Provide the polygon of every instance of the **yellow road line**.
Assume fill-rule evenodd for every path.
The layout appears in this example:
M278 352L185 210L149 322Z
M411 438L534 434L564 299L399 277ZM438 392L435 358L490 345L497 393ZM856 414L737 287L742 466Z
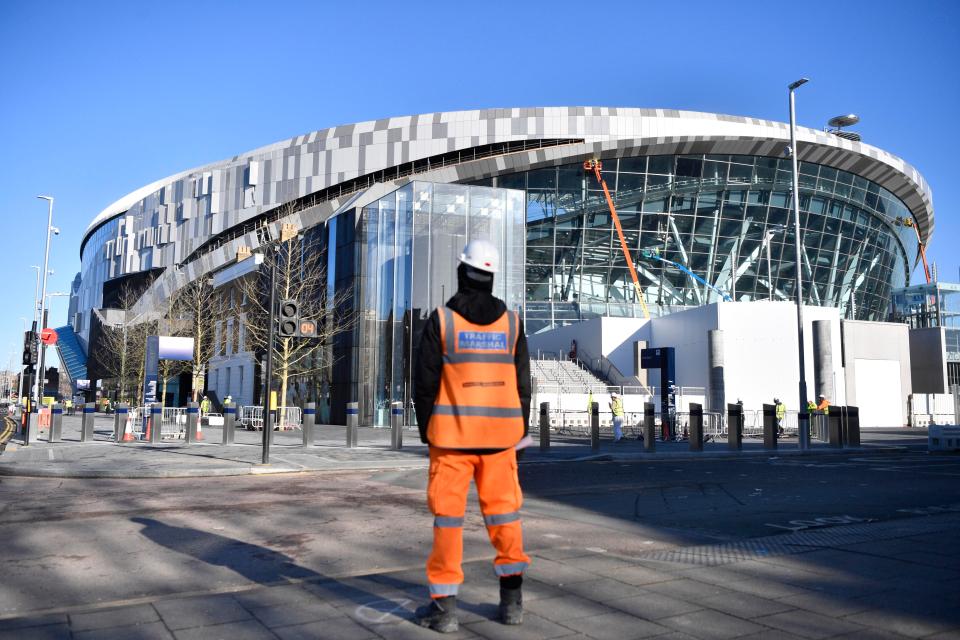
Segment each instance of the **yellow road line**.
M0 433L0 444L4 443L11 438L15 428L16 422L12 419L6 416L3 419L6 426L2 433Z

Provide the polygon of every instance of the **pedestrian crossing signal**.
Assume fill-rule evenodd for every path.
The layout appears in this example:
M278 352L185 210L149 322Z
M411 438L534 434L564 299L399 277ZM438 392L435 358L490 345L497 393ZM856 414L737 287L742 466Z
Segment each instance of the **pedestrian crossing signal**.
M298 336L302 338L315 338L318 336L317 325L316 321L307 319L301 319L299 322L299 329Z
M287 299L280 302L279 310L278 333L281 338L295 337L298 335L299 315L299 306L297 300Z

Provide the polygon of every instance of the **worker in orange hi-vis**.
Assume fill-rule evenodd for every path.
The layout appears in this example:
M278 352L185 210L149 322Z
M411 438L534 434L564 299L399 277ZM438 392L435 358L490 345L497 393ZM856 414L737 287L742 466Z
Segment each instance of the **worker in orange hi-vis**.
M522 623L521 579L530 559L523 551L520 513L522 498L517 471L517 453L531 442L527 435L531 388L528 350L521 318L491 293L500 264L498 249L488 240L471 240L460 255L457 294L430 315L420 339L414 397L421 440L431 446L427 503L434 516L433 547L425 567L432 601L415 611L419 624L443 633L458 631L456 598L463 576L461 565L463 548L462 531L470 480L474 480L483 517L495 551L494 570L499 579L501 623L514 625Z

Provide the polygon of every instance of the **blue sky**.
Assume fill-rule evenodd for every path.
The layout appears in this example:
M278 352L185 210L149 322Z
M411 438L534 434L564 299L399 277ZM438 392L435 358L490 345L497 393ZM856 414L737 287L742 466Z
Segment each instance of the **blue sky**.
M71 2L11 0L0 6L0 215L6 224L3 257L5 312L0 318L0 369L19 356L23 317L32 317L35 265L42 261L46 205L36 194L55 196L54 222L63 232L52 241L50 291L66 291L79 266L79 246L83 231L99 211L130 191L165 176L299 134L335 125L394 115L487 107L574 105L659 107L720 112L786 121L788 82L805 75L812 81L798 92L798 123L819 128L833 115L859 113L864 141L901 156L919 169L934 189L936 229L929 251L943 280L959 281L960 258L953 246L960 230L955 213L960 201L955 155L960 137L956 106L960 103L960 2L865 2L638 2L354 2ZM51 325L66 323L66 298L53 298Z

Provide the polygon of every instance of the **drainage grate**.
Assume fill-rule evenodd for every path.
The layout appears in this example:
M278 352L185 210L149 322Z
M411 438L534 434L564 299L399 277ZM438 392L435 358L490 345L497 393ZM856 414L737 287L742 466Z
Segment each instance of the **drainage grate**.
M912 518L874 523L846 525L720 544L696 546L670 550L646 552L636 557L641 560L665 562L701 566L715 566L768 557L806 553L814 550L867 542L953 530L960 524L960 516Z

